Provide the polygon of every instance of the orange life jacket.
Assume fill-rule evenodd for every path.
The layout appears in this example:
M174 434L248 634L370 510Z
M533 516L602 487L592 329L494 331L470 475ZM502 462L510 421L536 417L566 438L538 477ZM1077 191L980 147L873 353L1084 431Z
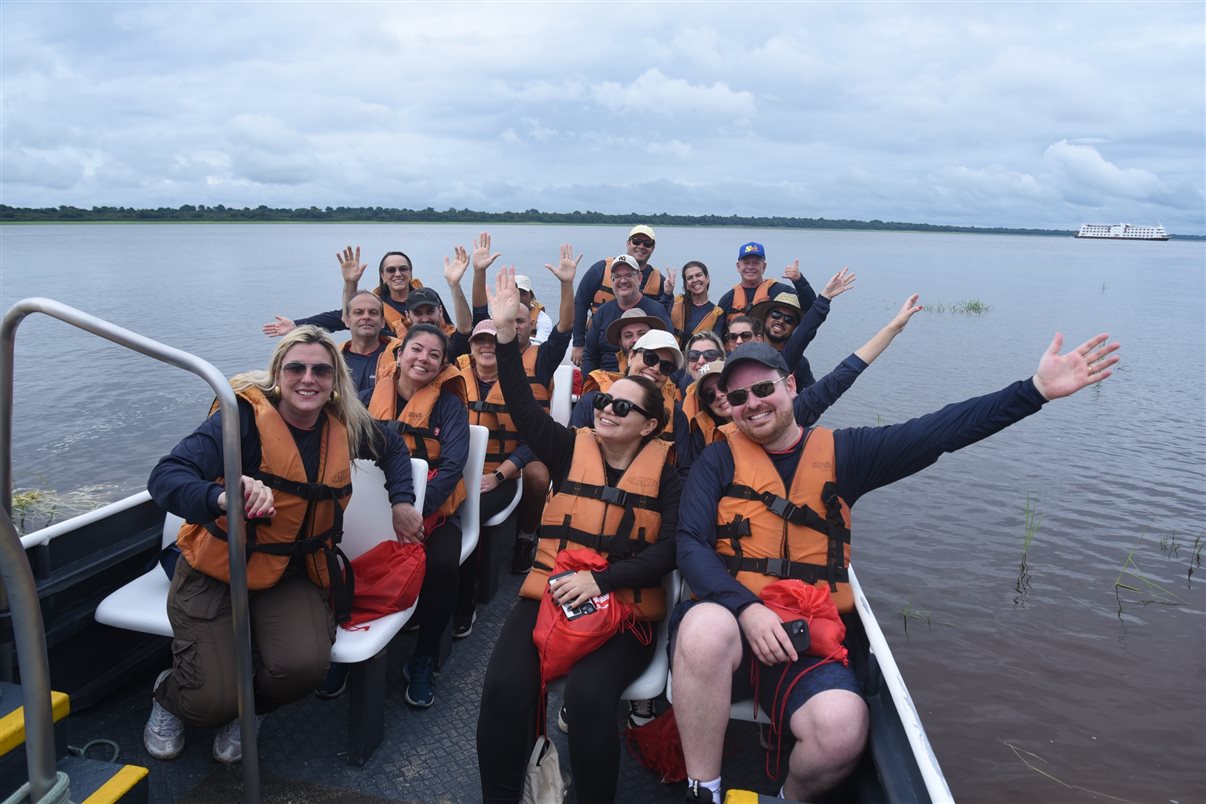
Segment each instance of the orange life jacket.
M590 310L591 315L602 305L615 298L610 270L615 258L606 258L602 281L592 300ZM664 277L660 271L650 267L648 276L643 282L641 289L642 294L655 301L659 300L664 284Z
M387 422L404 438L412 457L427 461L430 470L437 470L440 453L439 429L432 427L431 416L439 396L446 390L465 402L467 397L464 379L455 367L447 366L431 381L419 389L400 412L396 410L398 397L396 385L397 364L393 364L385 376L380 375L368 406L370 415L375 419ZM461 476L454 490L435 512L446 516L452 515L466 496L464 480Z
M736 318L743 315L749 315L754 305L770 299L770 291L777 281L773 279L766 279L751 291L740 284L733 286L732 308L726 313L727 319L726 323L730 323Z
M400 312L391 306L390 300L383 297L379 286L372 289L372 293L382 299L384 316L386 325L394 332L396 338L400 339L404 337L407 330L411 324L409 313ZM423 287L422 282L416 278L412 278L410 285L412 290Z
M674 333L678 339L681 347L685 349L687 343L691 336L700 332L713 330L716 323L724 313L723 309L715 305L689 333L685 329L687 318L687 306L688 302L686 294L681 294L675 297L670 314L671 322Z
M456 361L466 388L470 425L483 425L489 432L489 441L485 458L484 472L493 472L523 441L510 415L499 383L495 382L483 400L480 396L478 381L474 373L469 355L462 355ZM548 411L550 395L549 389L538 381L535 374L539 345L530 345L521 355L525 372L534 398Z
M375 378L380 378L390 371L396 360L396 353L403 341L399 338L390 338L384 335L378 335L378 342L385 345L385 349L379 354L375 374ZM345 355L350 352L351 341L342 344L340 348Z
M665 426L659 436L661 440L673 443L674 412L679 400L679 392L677 387L671 380L666 380L662 386L663 399L667 417ZM587 374L583 379L582 396L594 389L600 392L607 392L613 383L626 375L618 373L597 369Z
M718 510L716 550L737 580L756 594L777 578L792 578L829 590L840 613L853 610L853 599L848 580L850 552L850 508L837 494L833 432L819 426L808 430L789 493L785 491L782 478L764 449L733 428L725 428L725 435L734 459L734 478L720 499Z
M614 487L606 485L606 465L597 437L590 428L578 428L569 472L556 495L550 492L541 521L536 557L520 591L522 597L538 599L546 593L548 576L559 551L571 546L584 546L596 551L613 563L635 555L657 539L661 524L659 496L661 474L668 457L669 443L653 439L643 446ZM666 603L663 589L659 585L647 588L614 590L617 597L633 606L637 619L657 621L666 616Z
M322 438L317 482L309 483L299 450L288 427L278 411L258 388L249 387L236 394L251 404L261 443L261 461L255 477L273 490L275 513L271 520L246 522L248 590L268 589L277 583L293 555L304 555L308 576L317 586L330 587L332 574L341 575L336 557L343 530L343 512L351 497L349 440L344 425L331 415L321 416ZM229 584L230 574L225 515L208 524L182 524L176 539L182 555L193 568ZM223 477L215 482L225 484Z
M529 307L530 313L532 332L536 331L538 317L540 313L546 309L542 303L534 299Z
M689 430L698 430L702 432L705 446L709 445L720 439L719 434L720 423L715 418L708 407L702 403L697 394L698 381L690 384L685 392L681 406L681 410L688 422Z

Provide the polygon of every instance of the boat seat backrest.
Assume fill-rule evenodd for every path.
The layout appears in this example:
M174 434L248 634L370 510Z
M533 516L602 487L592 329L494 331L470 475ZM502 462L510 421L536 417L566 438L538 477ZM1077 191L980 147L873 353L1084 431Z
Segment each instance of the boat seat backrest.
M489 432L484 426L470 425L470 441L468 455L463 472L466 496L459 509L461 520L462 544L460 563L464 563L476 547L479 538L480 524L480 486L483 472Z
M570 421L574 370L574 366L570 364L562 364L555 370L550 405L550 413L553 419L564 426L568 426Z

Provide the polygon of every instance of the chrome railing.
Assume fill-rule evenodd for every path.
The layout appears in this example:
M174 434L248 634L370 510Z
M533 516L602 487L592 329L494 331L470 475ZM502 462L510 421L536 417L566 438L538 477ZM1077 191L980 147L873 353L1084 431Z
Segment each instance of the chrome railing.
M31 800L38 801L49 792L57 777L51 708L49 670L45 634L33 575L12 521L12 437L15 330L30 313L42 313L137 352L201 376L212 388L222 411L222 439L227 500L242 500L239 417L235 395L225 377L211 364L191 354L153 340L53 300L34 297L19 301L5 314L0 331L0 498L6 515L0 528L0 590L6 592L11 612L23 692L27 743L27 759ZM260 802L260 782L254 706L252 659L248 607L243 506L234 503L227 513L231 598L238 688L238 703L243 752L244 801Z

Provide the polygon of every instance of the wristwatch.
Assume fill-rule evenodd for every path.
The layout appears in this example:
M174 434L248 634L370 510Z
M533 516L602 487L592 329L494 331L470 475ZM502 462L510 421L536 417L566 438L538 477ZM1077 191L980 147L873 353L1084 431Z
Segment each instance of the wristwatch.
M494 470L493 474L498 483L506 482L506 478L500 470Z

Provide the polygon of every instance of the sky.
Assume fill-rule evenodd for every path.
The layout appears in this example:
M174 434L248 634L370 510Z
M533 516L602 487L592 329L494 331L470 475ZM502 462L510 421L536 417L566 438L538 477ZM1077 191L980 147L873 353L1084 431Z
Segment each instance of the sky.
M784 216L891 220L958 225L1076 229L1083 223L1163 224L1170 232L1206 235L1206 3L235 3L4 2L0 6L0 203L16 206L363 206Z

